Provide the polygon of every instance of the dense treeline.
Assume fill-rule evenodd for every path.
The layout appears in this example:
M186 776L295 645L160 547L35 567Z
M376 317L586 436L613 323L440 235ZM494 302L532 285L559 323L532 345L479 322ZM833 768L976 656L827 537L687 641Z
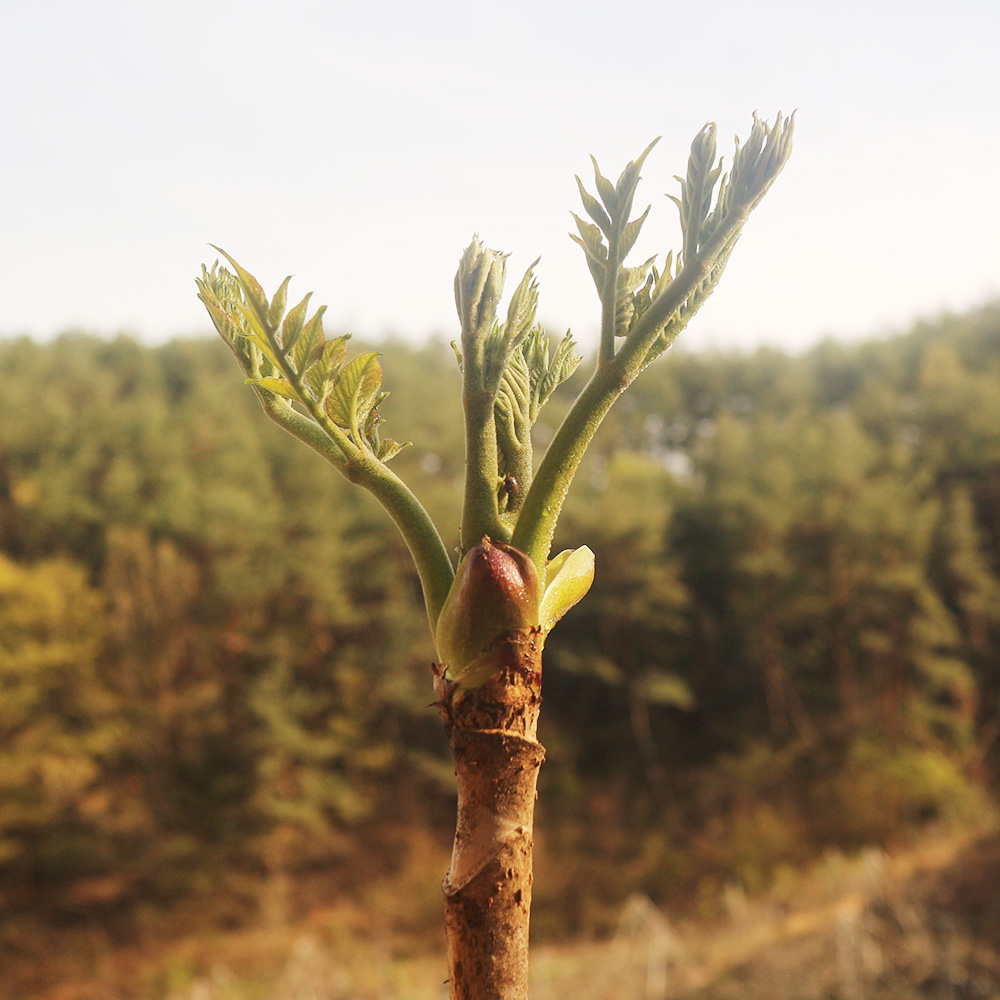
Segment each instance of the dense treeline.
M588 543L598 556L595 588L549 641L542 738L549 750L540 795L539 920L575 929L636 886L659 898L736 879L752 887L829 846L892 841L933 818L962 818L984 808L1000 717L1000 306L920 326L904 337L851 347L827 343L800 357L673 354L637 381L603 430L567 506L558 547ZM0 344L0 914L7 948L60 921L128 921L207 897L233 900L222 918L284 920L298 905L297 878L319 869L341 871L343 884L369 877L373 844L381 865L412 831L448 831L453 809L451 765L429 697L432 650L406 549L376 505L264 419L220 343L183 341L156 348L70 335L45 346L24 340ZM447 346L384 346L391 433L416 442L393 461L457 544L462 452L458 372Z

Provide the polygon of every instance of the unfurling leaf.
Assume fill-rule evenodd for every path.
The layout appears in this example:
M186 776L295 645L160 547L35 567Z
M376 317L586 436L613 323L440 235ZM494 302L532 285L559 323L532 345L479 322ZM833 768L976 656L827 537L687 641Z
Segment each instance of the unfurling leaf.
M382 373L377 352L367 352L355 358L345 366L336 378L325 403L327 413L334 423L351 433L356 445L362 445L363 440L361 432L375 404L382 381Z
M550 365L548 337L540 327L534 327L518 347L511 352L498 388L494 409L498 448L498 470L501 476L514 475L519 482L519 489L529 486L532 470L532 450L530 432L543 405L558 385L573 374L581 360L569 331L558 346ZM515 496L508 493L506 511L516 510L520 505Z
M386 463L389 461L404 448L409 446L412 442L397 442L388 438L380 441L377 449L376 456L379 460Z
M266 296L261 286L255 277L247 271L233 258L225 251L215 245L209 244L225 257L233 267L236 273L236 277L246 299L246 303L253 311L262 325L266 323L269 304Z
M714 123L708 123L696 136L692 144L685 178L677 178L681 185L681 198L667 195L679 208L683 239L683 260L691 260L697 253L701 244L708 234L704 227L711 207L713 191L721 173L721 163L715 166L716 134L717 130Z
M526 345L528 364L531 375L532 395L530 420L534 423L541 408L560 384L568 379L574 374L582 359L576 350L576 344L568 330L555 351L550 364L548 360L548 343L546 338L541 334Z
M507 321L504 327L504 337L509 351L520 345L527 336L534 322L538 299L538 285L534 275L534 269L539 262L537 258L527 269L521 282L512 297L508 311Z
M603 304L609 306L608 297L614 295L614 324L606 319L602 336L626 336L636 311L631 299L633 292L644 283L651 260L637 268L624 268L622 263L633 247L649 211L649 207L635 220L629 220L640 171L645 159L658 140L654 140L638 158L626 166L615 185L601 174L596 160L592 156L597 187L605 208L586 191L580 179L576 178L584 208L598 225L588 223L572 212L580 235L570 234L572 239L584 249L589 269Z
M461 324L463 341L467 339L475 340L486 336L493 326L505 279L506 255L483 246L476 235L464 252L455 279L455 300Z
M549 632L562 616L584 597L592 585L595 569L595 559L593 551L587 545L574 550L565 550L549 561L546 569L545 584L539 612L539 623L543 633Z
M506 323L495 323L489 332L481 342L481 353L475 351L482 359L482 372L486 387L490 390L499 392L507 368L514 358L520 346L530 334L534 320L538 297L538 287L534 275L534 268L538 262L537 258L529 267L511 299ZM460 356L459 364L461 370L463 366Z
M647 276L656 258L652 257L637 267L623 267L619 269L616 308L615 336L620 337L626 336L630 330L636 314L636 291L642 288L647 281Z
M317 359L308 364L303 378L318 403L323 404L329 387L339 374L345 363L346 357L346 344L351 335L347 334L323 343L321 349L318 344L312 350L312 355Z

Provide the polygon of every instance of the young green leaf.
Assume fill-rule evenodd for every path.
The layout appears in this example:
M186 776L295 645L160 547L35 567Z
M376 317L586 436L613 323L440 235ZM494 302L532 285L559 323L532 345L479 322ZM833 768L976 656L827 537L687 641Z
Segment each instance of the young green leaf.
M281 345L287 353L293 349L302 331L308 307L313 292L310 292L295 306L290 310L285 318L281 328Z
M595 559L593 551L587 545L574 550L565 550L551 560L546 567L545 583L539 611L539 624L544 634L550 631L562 616L584 597L592 585L595 571Z
M263 289L255 277L247 271L233 258L225 251L213 244L209 244L225 257L233 267L236 273L236 277L246 299L246 303L256 315L261 325L265 324L269 307L268 301Z
M325 342L320 350L319 345L312 351L316 360L308 364L303 377L317 403L323 405L330 386L339 374L346 361L346 344L351 335L347 334Z
M584 207L586 211L598 226L605 236L610 237L612 230L612 221L598 200L587 192L580 178L576 176L575 178Z
M623 267L619 269L616 308L616 315L615 336L620 337L627 336L636 313L636 304L633 294L647 282L647 276L656 257L652 257L637 267Z
M301 395L288 381L282 378L274 377L264 377L262 378L247 378L246 383L252 384L290 400L298 402L302 401Z
M306 323L291 349L291 357L296 371L303 373L322 350L325 342L322 320L326 309L325 305L319 307L311 319Z
M404 448L410 446L413 442L397 442L388 438L380 441L376 452L376 457L381 461L385 463L389 461Z
M593 166L595 177L595 183L599 194L608 212L614 216L617 206L617 193L615 187L608 178L603 175L599 168L598 162L592 154L590 158Z
M350 431L355 443L360 446L364 440L361 430L364 426L375 403L382 380L382 374L377 352L367 352L355 358L346 365L335 379L325 403L327 415L339 426Z
M619 250L623 261L633 247L641 229L651 209L651 206L647 206L646 210L637 218L628 223L623 229L620 241Z
M507 351L512 350L519 346L528 335L534 322L538 299L538 285L534 275L534 269L539 262L539 257L526 270L522 280L512 297L508 310L507 321L504 327L504 339Z
M493 327L497 307L501 297L505 278L506 254L484 247L475 236L464 253L455 277L455 292L456 304L461 324L463 342L481 340Z
M272 299L267 311L266 318L267 327L269 331L273 331L277 330L285 311L287 295L287 290L291 277L289 274L282 282Z

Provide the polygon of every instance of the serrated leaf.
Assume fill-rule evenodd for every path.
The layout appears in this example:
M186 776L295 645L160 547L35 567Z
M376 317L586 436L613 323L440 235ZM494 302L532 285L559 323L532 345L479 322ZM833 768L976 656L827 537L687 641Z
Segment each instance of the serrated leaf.
M246 335L253 334L266 340L266 335L264 327L259 318L251 307L243 302L234 302L233 306L242 316L246 322L246 328L242 332Z
M615 317L615 335L619 337L626 336L631 328L637 316L647 303L641 301L643 293L640 289L636 295L636 290L642 288L647 281L647 274L655 258L654 256L636 268L620 268L618 278Z
M575 179L578 185L580 196L587 214L591 217L604 234L610 238L613 223L599 201L587 192L580 178L576 175Z
M285 310L288 286L292 275L288 275L282 282L272 299L267 311L266 320L269 331L276 330Z
M232 346L232 341L239 333L231 317L215 301L210 301L205 295L199 295L209 314L215 328L225 341Z
M644 283L649 269L656 260L655 256L636 267L622 267L619 272L617 287L617 293L620 300L629 295Z
M379 392L375 398L361 429L363 436L373 453L377 454L380 443L378 428L384 422L379 416L379 405L389 394L385 392Z
M654 276L654 285L652 290L651 297L654 298L663 293L673 280L674 276L673 271L673 263L674 257L673 250L667 252L663 272L658 275L655 266L651 269Z
M529 267L512 297L508 311L507 322L505 326L505 342L509 351L518 347L530 331L536 311L538 299L538 284L534 277L534 269L541 258L537 258Z
M576 223L580 234L579 238L570 234L574 240L584 247L585 251L599 261L606 261L608 252L601 233L598 227L581 219L576 213L570 212Z
M361 431L375 403L382 380L382 374L377 352L367 352L356 357L341 370L331 388L325 404L328 415L338 426L351 431L357 445L362 443Z
M620 258L624 260L628 253L630 252L649 213L651 206L647 206L646 210L636 219L628 223L623 230L619 245Z
M522 348L525 362L529 371L535 371L544 372L548 370L549 364L549 343L541 328L536 328L526 340Z
M266 359L279 371L281 367L273 349L262 332L258 332L259 328L253 313L249 308L241 303L236 303L237 309L251 322L251 329L237 330L239 336L253 343L261 352Z
M295 364L296 371L304 372L315 358L317 349L322 350L325 341L322 323L322 319L326 309L325 305L319 307L314 315L305 325L295 343L292 353L292 357Z
M603 296L604 282L604 278L607 267L606 261L602 261L595 259L584 242L574 234L570 233L570 238L584 249L588 267L597 288L599 296Z
M505 459L504 467L509 469L514 462L514 458L528 442L531 428L530 413L530 378L522 347L511 353L499 384L495 405L495 421L499 449Z
M339 373L346 360L346 345L351 335L345 334L324 343L317 359L307 366L304 378L314 397L318 402L322 403L326 395L329 386Z
M600 196L609 213L613 216L616 208L616 194L615 187L608 178L601 174L596 158L591 154L591 158L595 174L595 182Z
M575 213L571 212L581 236L570 233L570 238L583 248L586 256L588 267L597 288L599 296L603 296L605 277L607 269L608 249L604 242L599 228L583 220Z
M247 303L257 315L261 324L265 324L269 304L263 289L255 277L247 271L232 257L228 253L217 246L209 244L227 259L234 269L241 288L247 300Z
M616 222L619 226L625 223L631 211L632 203L639 178L639 167L631 162L625 169L619 179L617 187L617 211Z
M309 291L301 301L290 310L284 320L281 330L281 342L283 349L287 352L291 351L302 331L305 320L309 302L313 293Z
M410 446L413 442L397 442L388 438L380 441L377 453L377 457L383 462L388 462L405 447Z
M532 394L531 418L532 424L536 418L541 407L550 397L556 388L574 374L582 359L576 352L576 346L568 330L554 352L551 364L544 368L535 382ZM547 362L547 350L544 358Z

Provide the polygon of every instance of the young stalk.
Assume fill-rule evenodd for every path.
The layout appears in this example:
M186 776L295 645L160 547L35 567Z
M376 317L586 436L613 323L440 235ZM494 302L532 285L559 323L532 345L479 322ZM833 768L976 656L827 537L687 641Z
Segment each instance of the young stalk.
M452 858L444 883L451 997L462 1000L523 1000L527 995L533 815L537 774L545 753L536 734L541 695L542 651L548 633L563 614L586 594L594 575L594 556L586 546L548 558L558 516L585 449L616 399L649 363L666 350L717 284L744 224L790 156L794 118L778 116L772 126L755 117L749 138L735 152L728 176L716 161L716 126L708 125L695 137L677 203L683 246L657 269L654 257L633 268L624 264L650 209L629 220L640 171L655 142L612 183L594 163L596 198L577 180L588 221L576 216L577 240L584 250L601 301L602 331L596 366L534 472L530 429L556 386L573 374L581 360L568 333L554 349L535 320L538 293L532 264L511 298L505 321L497 322L507 258L474 239L462 256L454 286L462 333L454 345L461 369L466 445L466 479L457 570L428 513L387 464L403 445L379 435L382 370L374 351L347 360L346 337L325 338L321 308L307 320L309 295L286 313L287 278L269 301L257 281L222 250L234 272L215 265L197 280L199 295L271 420L317 451L344 476L372 492L398 526L418 568L438 658L433 670L435 701L450 741L458 783L458 818Z

